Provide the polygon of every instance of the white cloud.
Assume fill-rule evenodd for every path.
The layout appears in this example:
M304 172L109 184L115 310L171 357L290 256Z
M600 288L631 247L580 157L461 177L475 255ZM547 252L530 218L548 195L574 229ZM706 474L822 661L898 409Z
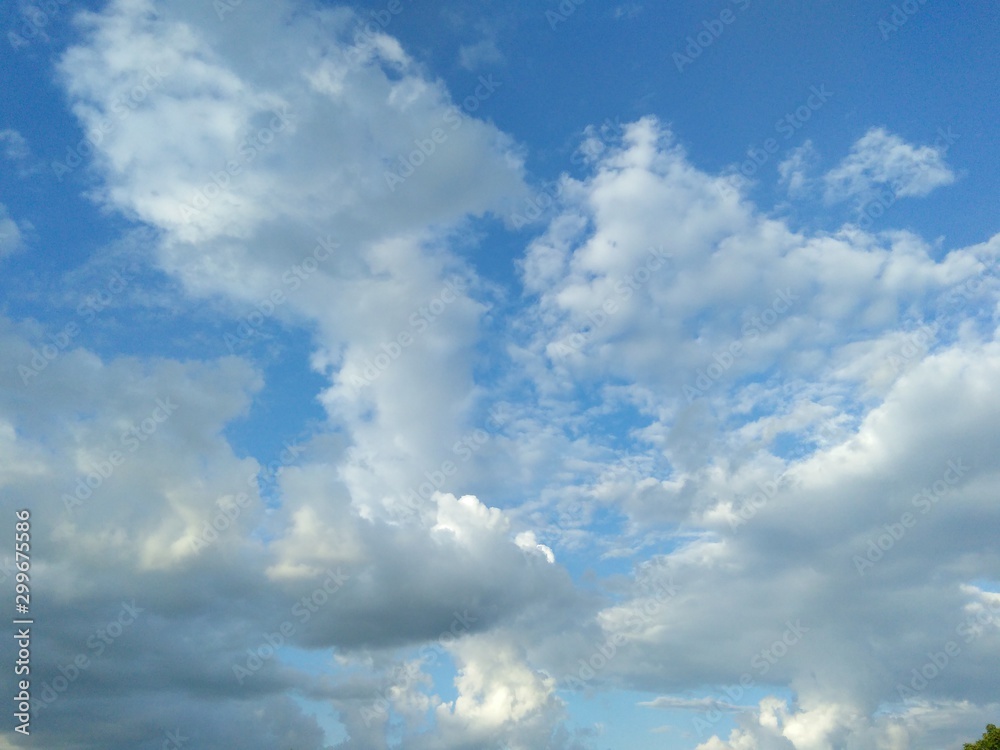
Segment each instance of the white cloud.
M614 17L617 21L623 18L630 19L637 17L642 12L643 6L636 2L628 2L616 7L614 11Z
M945 161L945 156L956 136L951 136L950 131L941 135L933 146L915 146L882 128L873 128L853 144L850 153L838 166L826 173L823 179L826 184L825 195L828 201L840 201L852 199L868 200L881 188L889 187L897 197L923 197L936 188L954 183L956 175Z
M506 95L502 82L492 78L452 97L439 82L427 80L394 39L383 34L355 35L355 18L344 10L295 15L288 4L268 4L227 15L226 22L253 36L253 44L234 44L235 34L220 35L197 4L172 6L153 15L147 2L119 2L101 16L87 16L86 43L67 52L61 68L77 114L89 128L108 115L120 91L127 91L145 65L159 65L165 73L161 84L99 143L96 165L108 186L99 192L100 199L163 230L158 261L197 295L222 294L252 305L278 290L288 297L280 314L316 320L319 326L316 362L334 381L323 398L332 418L350 427L355 446L342 470L355 502L374 514L423 480L423 472L455 457L452 445L479 425L469 425L467 411L476 405L469 353L483 309L470 288L444 291L449 279L471 276L447 248L449 236L467 214L501 209L525 193L520 158L507 136L474 116L483 97ZM320 234L340 243L336 255L307 280L291 288L281 281L309 255ZM367 380L364 369L403 333L414 338L397 363ZM290 112L290 125L261 145L256 135L283 106ZM399 184L385 178L390 173L403 173L412 165L414 173ZM222 174L230 157L241 167L238 175ZM387 452L386 434L406 435ZM194 206L198 191L219 196ZM255 158L240 156L249 136ZM212 174L220 174L225 189L215 190ZM260 35L260 28L283 28L283 33ZM381 454L374 464L362 458L376 450ZM212 272L225 266L236 273Z
M937 254L911 233L889 232L879 238L847 227L833 234L798 234L717 185L717 178L696 170L655 120L628 125L624 138L596 162L592 176L571 183L547 231L529 247L522 269L526 286L539 294L538 306L525 315L527 375L549 397L535 411L568 430L585 431L591 416L560 408L581 388L600 389L604 408L636 408L649 425L631 434L637 461L617 465L610 450L544 437L550 475L532 514L551 513L551 535L571 549L585 531L554 520L582 499L623 514L632 543L667 543L673 551L663 557L681 593L656 606L643 585L596 616L604 637L625 640L598 678L604 684L671 694L709 684L720 688L705 700L736 700L721 690L746 674L757 687L780 685L796 693L796 708L766 701L757 713L761 729L738 730L728 744L712 739L703 748L899 747L900 728L875 716L881 705L897 700L896 683L959 634L968 607L984 606L989 594L966 586L973 577L1000 578L980 514L994 515L989 494L1000 482L988 455L999 447L989 432L1000 406L984 386L999 374L995 270L1000 239ZM933 699L989 702L987 675L995 659L995 626L971 643L927 692ZM958 457L975 468L937 505L946 533L912 500ZM917 522L872 571L860 576L855 558L908 511ZM558 674L576 675L575 661L556 644L540 638L531 654ZM671 263L646 265L651 246L671 253ZM782 433L805 450L789 456L776 443ZM915 340L922 325L934 334Z
M683 698L676 696L660 696L651 701L640 702L640 706L665 709L691 709L706 712L711 710L724 711L736 711L745 709L746 707L711 698Z
M476 299L476 278L448 248L466 216L503 208L525 194L520 156L510 139L474 114L488 97L504 95L503 82L490 79L454 98L386 35L354 36L356 18L347 10L301 12L288 3L249 3L226 17L223 35L210 5L189 2L162 8L144 0L121 0L80 18L81 38L59 63L60 78L84 131L104 128L92 164L95 200L153 228L154 259L197 296L224 295L236 305L255 304L277 290L288 295L278 315L317 323L315 364L332 379L324 398L331 420L351 440L317 439L309 455L279 475L280 509L266 509L252 480L256 462L237 458L221 432L263 384L246 362L233 357L202 364L102 359L73 344L24 387L25 401L5 400L0 417L11 463L3 477L15 498L60 497L110 460L128 424L148 417L156 398L173 398L179 407L150 438L70 514L56 504L38 517L38 546L52 567L38 579L49 584L52 618L88 602L53 638L68 659L105 620L111 597L134 593L147 614L105 668L147 693L200 693L199 705L218 706L235 694L248 703L231 670L330 569L343 568L351 577L332 605L296 627L295 644L310 649L336 647L362 655L426 643L448 628L455 612L468 613L467 636L555 600L570 611L581 607L564 570L547 563L544 544L528 553L505 511L446 491L463 479L442 463L449 460L466 473L483 450L474 416L483 397L474 386L470 353L485 306ZM227 720L249 726L241 746L259 747L285 743L319 748L317 726L281 695L292 689L324 693L316 681L273 659L247 680L255 719L243 722L234 711L183 710L180 697L169 710L191 716L200 737L214 737ZM414 337L400 360L360 388L348 379L403 331ZM416 517L398 523L391 509L436 471L447 471L448 481ZM78 730L79 699L71 692L48 708L54 746ZM40 331L9 330L10 378L42 343ZM456 725L496 718L492 703L476 708L476 686L453 715ZM304 278L296 278L320 237L340 245ZM138 722L150 722L163 707L139 701L129 709ZM93 571L98 559L122 561L84 585L77 577ZM135 746L133 737L94 736L104 747ZM385 179L407 161L415 168L401 185ZM80 693L98 705L114 696L90 687ZM196 640L182 612L206 624ZM200 593L180 604L193 576ZM190 652L195 643L213 653L207 660ZM291 113L279 130L272 112ZM470 459L452 446L465 437ZM150 671L144 660L171 666Z
M200 11L180 5L154 12L152 2L120 1L103 14L85 16L86 44L68 50L60 67L77 115L89 131L107 119L115 125L97 145L97 164L107 184L98 194L101 200L165 230L181 251L185 241L243 240L266 231L278 221L339 227L339 239L362 243L423 227L427 221L454 221L467 213L499 208L504 196L518 192L520 164L502 133L464 112L462 94L456 108L440 84L425 80L395 40L381 33L348 42L355 19L344 11L311 13L308 20L295 16L289 3L271 4L227 18L227 24L252 15L256 27L284 28L283 33L255 39L252 55L241 45L217 44L217 34L196 25ZM157 83L126 118L116 116L115 107L151 75ZM422 162L402 184L387 184L386 173L402 171L412 152ZM435 153L421 156L419 146L426 141ZM503 95L479 86L480 96ZM489 182L472 177L491 172ZM260 72L260 60L273 60Z
M26 139L18 131L11 129L0 130L0 144L3 144L3 152L5 157L9 160L17 162L25 161L30 154Z
M807 194L811 190L813 181L808 174L818 161L818 153L810 140L806 140L803 144L791 150L788 155L778 166L778 171L781 183L792 197L801 197Z
M24 244L22 232L17 223L11 218L5 205L0 202L0 258L10 255L22 249Z
M529 246L522 269L525 287L540 293L531 347L558 378L619 378L656 391L661 406L674 415L692 399L714 404L740 379L781 367L783 378L819 379L840 348L856 343L845 331L906 329L899 312L932 299L940 299L983 266L993 263L997 244L953 251L935 263L930 248L913 236L899 234L883 240L846 228L833 234L804 235L759 214L735 192L719 190L720 179L695 170L658 124L648 118L628 127L624 140L596 165L594 175L581 182L570 180L561 208L546 232Z
M433 747L463 748L480 745L503 738L508 747L522 749L550 746L549 741L561 713L562 702L555 694L556 681L529 668L515 647L492 638L484 638L461 644L456 650L459 672L454 681L459 694L455 700L438 706L435 713L442 735L434 741Z
M698 745L697 750L756 750L760 749L803 750L831 750L839 747L882 750L930 750L970 739L966 727L980 727L992 721L991 706L976 707L966 702L922 704L913 706L898 714L885 713L869 721L842 705L830 704L803 709L774 698L761 700L760 708L755 716L743 718L725 742L716 736Z
M496 44L495 38L485 38L473 44L463 45L459 48L459 64L464 68L471 71L487 67L500 65L504 63L505 59Z
M256 461L236 457L220 431L246 409L252 395L264 385L245 361L230 357L207 363L141 362L126 358L104 362L86 350L69 347L50 360L40 376L0 401L0 440L5 446L0 482L12 503L33 508L36 582L46 592L37 605L38 615L63 624L52 632L51 658L65 665L81 650L96 666L147 691L183 692L189 684L210 684L208 704L242 692L232 672L284 618L295 626L293 643L304 649L336 648L361 653L433 641L443 631L463 639L524 615L526 609L547 609L552 598L569 613L582 607L564 572L515 540L507 514L470 496L436 495L428 505L429 519L398 526L364 519L355 507L336 470L341 455L319 439L279 475L281 509L268 513L258 493ZM274 659L245 680L258 696L258 737L245 744L264 748L273 738L262 717L271 707L279 713L265 721L284 721L306 747L319 747L310 720L276 697L292 687L318 691L320 686ZM117 611L123 597L142 609L125 642L108 646L109 660L99 660L87 639ZM28 362L46 340L32 341L39 332L3 321L2 344L11 357L2 375L14 381L18 362ZM475 667L471 667L469 698L454 709L456 738L462 725L494 725L501 708L479 701ZM43 710L55 739L78 731L79 694L73 689ZM304 622L296 613L295 603L312 592L329 571L344 572L347 581ZM199 736L214 736L235 714L184 709L178 698L169 710L192 715ZM138 722L150 722L163 707L136 701L129 709ZM113 692L90 686L78 693L98 703L114 700ZM39 659L40 680L50 679L56 663ZM514 686L511 711L520 712L523 687ZM150 671L143 664L150 659L172 666ZM193 654L207 646L212 650L208 660ZM123 741L101 735L108 748ZM44 505L33 501L42 496L57 499ZM510 732L526 731L514 720ZM200 593L190 594L193 579Z

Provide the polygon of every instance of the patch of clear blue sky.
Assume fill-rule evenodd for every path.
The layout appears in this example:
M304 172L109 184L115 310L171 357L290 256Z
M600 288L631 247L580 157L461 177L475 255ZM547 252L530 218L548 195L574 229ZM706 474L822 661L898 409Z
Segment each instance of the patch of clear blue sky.
M620 750L634 748L641 750L689 750L700 741L707 740L710 735L698 736L691 721L698 711L670 711L637 705L654 699L657 694L634 691L603 691L589 695L584 693L563 691L559 694L567 702L570 715L579 726L593 726L596 716L601 718L602 730L594 744L594 748ZM724 714L714 727L722 736L726 736L733 725L732 714ZM665 732L655 731L668 724L672 729Z
M782 148L761 171L762 186L755 194L767 208L779 197L772 188L780 156L809 137L823 157L820 167L832 167L871 126L883 126L916 144L933 143L939 127L952 127L959 136L948 157L959 170L973 158L982 163L998 162L1000 139L995 138L999 104L993 93L999 55L994 41L1000 26L995 10L985 5L963 6L930 0L885 40L878 21L891 17L892 2L770 3L740 0L706 3L644 3L636 16L614 20L614 8L631 4L585 2L553 30L544 14L559 3L409 3L386 27L460 99L481 74L492 74L504 85L478 111L528 146L528 165L534 175L550 179L567 169L583 127L655 114L671 126L697 166L713 171L744 160L748 149L773 136ZM984 170L973 170L956 185L935 194L935 212L926 212L919 199L898 202L884 224L910 226L933 236L944 233L956 246L980 240L992 227L996 188ZM673 56L727 8L736 19L681 72ZM458 63L458 45L492 37L505 60L485 63L477 71L464 70ZM833 95L788 137L775 124L807 102L812 86L825 86ZM372 1L359 7L380 10L385 3ZM834 214L829 220L834 227L846 216Z

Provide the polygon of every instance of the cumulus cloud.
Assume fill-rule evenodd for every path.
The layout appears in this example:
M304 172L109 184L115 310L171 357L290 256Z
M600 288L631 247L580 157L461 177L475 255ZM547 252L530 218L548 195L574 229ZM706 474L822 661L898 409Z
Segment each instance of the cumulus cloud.
M227 16L225 35L197 4L163 9L139 1L114 3L105 14L83 16L88 43L67 51L61 69L77 114L89 129L113 114L115 103L142 80L147 65L163 80L98 144L95 162L105 185L95 197L162 230L157 261L197 295L221 294L249 305L278 292L289 294L278 315L316 321L321 333L315 363L335 380L323 400L332 414L354 428L358 467L344 469L357 501L380 507L388 496L419 484L423 471L452 456L451 445L470 429L455 394L472 393L467 352L484 307L473 299L467 270L447 249L447 239L466 215L500 210L524 193L521 160L509 137L473 115L484 98L503 95L502 81L482 82L453 99L438 81L428 80L392 37L366 31L347 10L314 11L305 19L286 4L258 4ZM382 434L394 424L411 437L399 444L401 456L384 456L380 466L365 468L360 457L369 452L367 432ZM382 366L385 347L405 358L405 367ZM434 427L434 420L449 412L455 418L450 432ZM284 29L283 34L260 34L263 27ZM233 43L243 33L254 44ZM259 60L274 61L262 73Z
M921 301L938 299L994 261L996 242L973 249L956 249L937 263L921 239L904 233L883 241L847 228L831 234L804 235L760 214L734 191L719 190L720 178L696 170L659 124L648 118L630 125L620 147L599 162L592 175L581 182L568 179L563 211L529 247L522 268L526 286L539 292L538 337L530 346L548 361L553 372L588 378L607 375L659 390L661 401L690 409L699 402L711 404L731 385L750 375L763 375L779 364L786 379L817 378L848 342L841 332L903 326L900 312Z
M566 575L539 551L523 549L504 513L469 496L433 495L426 519L402 526L362 519L335 470L335 456L310 449L278 478L284 502L278 513L268 512L260 495L257 462L236 457L220 431L241 413L263 382L245 361L232 357L205 364L155 363L149 369L129 358L105 362L84 349L70 347L56 354L24 392L4 397L0 438L6 446L0 479L12 505L34 507L37 600L36 615L58 625L47 630L36 686L50 746L58 746L79 730L83 700L100 713L113 712L122 684L142 693L178 694L169 704L131 700L128 730L89 734L107 747L128 747L174 728L165 717L190 716L184 731L209 743L242 714L230 701L254 697L257 706L245 741L250 748L293 740L303 747L321 747L322 732L283 694L292 688L332 699L330 688L273 658L268 639L280 634L290 647L317 654L332 647L351 653L378 652L435 641L442 633L461 640L523 615L527 607L545 609L554 596L569 612L582 606ZM5 324L4 347L16 362L29 363L51 339L35 340L36 331ZM72 664L80 654L87 665L69 687L54 687L59 667ZM184 709L185 694L219 710ZM9 364L3 375L13 381L20 365ZM42 495L58 501L39 505Z
M939 187L953 183L957 177L945 160L946 153L958 137L949 131L941 131L936 143L931 146L916 146L882 128L873 128L852 145L850 153L841 163L824 175L823 179L826 185L825 196L828 201L866 200L881 188L889 186L897 197L922 197Z
M648 426L632 433L638 456L628 463L598 462L591 482L548 490L554 515L585 498L624 514L640 544L663 523L675 523L674 551L664 557L681 593L656 607L643 587L597 615L605 640L617 638L620 646L597 678L615 685L665 693L651 705L691 708L729 703L748 688L792 687L799 703L793 710L774 697L749 714L763 727L704 742L701 748L899 746L903 720L873 718L883 707L900 702L914 671L951 641L963 654L920 690L926 699L991 701L984 663L999 637L994 613L973 624L967 614L989 606L993 595L971 579L997 580L998 562L980 520L994 513L987 489L1000 481L987 455L996 449L990 430L1000 404L985 388L998 364L993 299L998 239L933 258L919 238L901 232L879 239L848 227L834 234L801 234L773 220L690 164L670 133L648 118L633 124L584 181L569 181L561 211L528 249L523 270L526 285L539 293L524 356L538 357L532 376L559 399L566 384L629 383L602 393L643 414ZM719 686L701 697L679 700L669 695L705 683ZM782 433L811 448L789 456L777 444ZM935 322L918 332L917 308ZM552 406L551 419L570 419ZM656 261L656 247L670 258Z
M96 164L105 179L97 198L168 232L176 258L188 242L239 240L269 234L286 224L338 226L343 244L362 244L495 207L519 185L520 163L507 138L476 118L436 82L425 79L395 39L382 33L369 33L345 10L313 11L302 19L288 3L254 4L226 18L227 32L236 24L254 43L237 42L242 34L224 34L192 3L162 9L145 0L120 0L102 14L85 14L79 20L88 41L65 52L60 68L77 116L89 131L108 119L114 127L98 142ZM116 115L123 101L132 109L128 118ZM433 155L420 152L422 140L430 139ZM489 181L471 179L483 170L493 172ZM260 34L262 27L285 29L282 34ZM258 73L258 60L273 60L267 70ZM480 86L480 98L497 93ZM268 256L290 257L290 242L282 253ZM434 129L440 129L444 138L434 141Z
M193 297L225 296L235 307L284 293L277 316L317 323L315 367L332 378L327 404L332 430L349 429L350 445L319 435L309 454L281 471L277 512L261 498L255 460L237 457L222 433L264 385L259 372L237 356L199 364L102 358L59 333L7 325L8 375L28 396L5 399L2 424L9 451L4 477L14 502L30 505L32 497L63 497L38 514L39 587L48 590L39 612L66 626L53 630L40 680L49 683L80 652L94 662L71 688L46 705L49 746L67 743L78 729L83 700L106 716L124 683L144 695L173 694L171 705L136 698L128 731L94 730L89 736L103 747L134 747L159 735L162 716L189 714L188 733L211 746L230 721L246 726L245 746L320 747L323 733L286 693L292 690L332 699L331 688L267 655L269 634L281 633L291 649L383 654L435 640L461 614L465 638L556 597L572 609L575 596L565 571L550 564L543 545L526 551L505 513L472 497L438 493L438 472L452 487L486 439L496 441L502 421L483 432L472 418L478 405L468 354L484 306L475 300L470 271L447 248L465 216L501 209L524 193L521 161L511 140L473 114L503 83L485 79L454 100L439 81L427 80L393 37L367 32L347 10L297 12L290 4L250 3L226 19L224 35L210 6L194 3L166 8L144 0L122 0L76 17L82 37L60 59L59 76L82 128L95 133L92 200L154 228L148 261L176 276ZM116 618L123 599L137 612L101 660L87 640ZM404 365L365 374L366 364L389 342L406 350ZM365 455L392 431L401 436L394 451Z

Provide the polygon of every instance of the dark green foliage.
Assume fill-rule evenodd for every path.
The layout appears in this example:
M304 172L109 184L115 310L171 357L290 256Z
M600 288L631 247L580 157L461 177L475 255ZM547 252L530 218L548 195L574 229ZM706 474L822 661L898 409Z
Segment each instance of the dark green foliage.
M972 743L966 743L963 750L1000 750L1000 728L993 724L989 724L982 738L978 742Z

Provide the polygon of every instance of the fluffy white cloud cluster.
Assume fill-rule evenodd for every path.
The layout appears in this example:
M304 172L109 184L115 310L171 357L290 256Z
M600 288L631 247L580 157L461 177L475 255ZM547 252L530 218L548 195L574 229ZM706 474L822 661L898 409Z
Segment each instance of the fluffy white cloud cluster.
M590 464L591 480L546 488L553 515L586 502L623 513L634 544L666 544L674 550L665 557L681 593L655 608L645 590L597 615L604 634L596 642L621 642L598 679L613 685L664 692L665 708L682 701L707 728L713 707L754 689L793 688L798 703L790 709L776 698L762 702L752 728L736 731L728 743L709 739L701 748L931 747L941 734L914 730L913 705L977 705L980 717L993 700L988 675L995 668L1000 619L991 609L1000 563L986 528L996 522L998 397L991 385L1000 373L996 270L1000 239L943 253L906 232L872 235L849 225L834 234L804 234L766 216L696 168L654 119L634 122L584 181L565 180L562 211L529 249L523 267L525 284L539 295L524 353L536 382L551 396L546 413L580 431L579 422L600 425L602 411L575 416L564 407L581 387L601 389L605 409L634 409L647 424L630 435L640 454L625 463ZM581 532L554 520L550 532L572 545ZM709 685L707 698L681 698L677 693ZM945 722L960 737L964 708ZM894 171L899 161L885 154L870 159ZM806 448L796 454L782 448L782 437ZM567 447L550 440L550 460ZM572 447L582 460L589 449L580 441ZM554 659L556 643L539 647ZM563 674L576 673L569 658Z
M867 199L879 188L889 185L898 197L924 197L936 188L950 184L955 181L955 174L945 161L945 155L956 136L942 130L938 144L916 147L882 128L872 128L852 146L851 152L840 164L825 175L827 200Z

